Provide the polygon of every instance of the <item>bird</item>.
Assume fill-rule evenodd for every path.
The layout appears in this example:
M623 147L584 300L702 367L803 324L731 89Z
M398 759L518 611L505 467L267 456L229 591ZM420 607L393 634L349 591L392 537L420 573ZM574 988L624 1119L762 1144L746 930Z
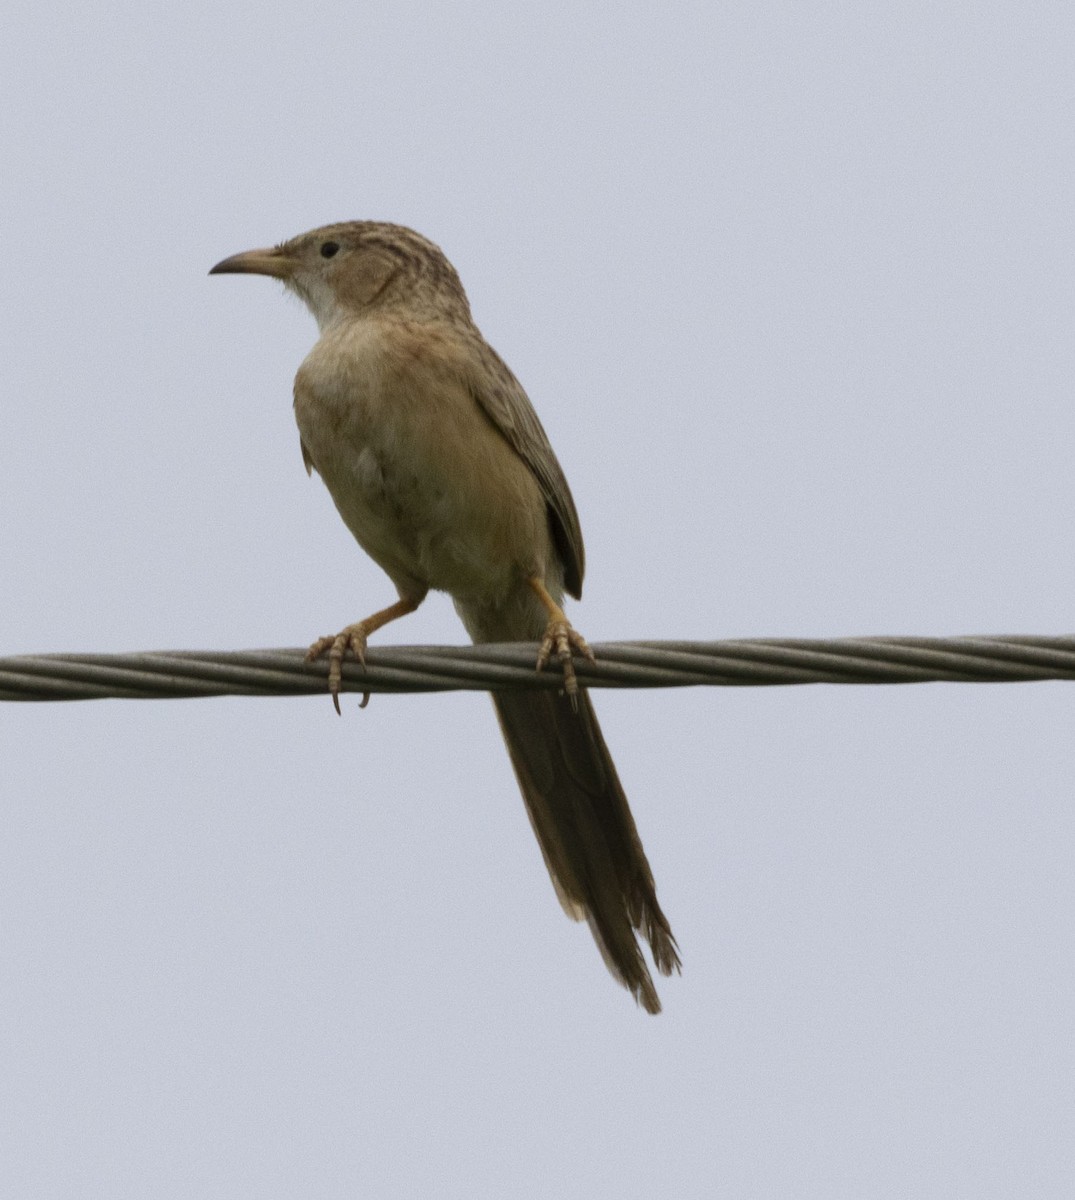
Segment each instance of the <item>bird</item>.
M328 688L338 713L342 662L349 653L364 663L369 635L417 608L431 589L449 594L472 642L539 642L538 670L555 660L562 673L563 688L492 693L492 699L530 820L558 898L569 917L587 922L610 972L648 1013L660 1012L660 1001L638 939L644 938L661 975L680 971L679 948L657 899L654 878L588 692L579 685L572 658L594 656L563 611L564 593L580 600L586 559L577 510L563 471L525 390L476 327L459 274L436 244L402 224L363 220L326 225L273 246L232 255L215 264L209 273L271 276L304 301L320 328L318 340L298 369L293 391L303 464L321 477L349 531L395 586L396 601L312 644L307 659L328 658Z

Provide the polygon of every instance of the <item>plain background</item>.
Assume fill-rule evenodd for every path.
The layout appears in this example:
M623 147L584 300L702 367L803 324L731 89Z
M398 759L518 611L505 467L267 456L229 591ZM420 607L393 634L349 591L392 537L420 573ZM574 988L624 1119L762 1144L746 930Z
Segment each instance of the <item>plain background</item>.
M267 280L205 277L215 260L334 220L371 217L412 224L444 247L466 282L478 324L526 385L572 482L589 548L585 602L570 611L589 639L1068 632L1075 628L1073 15L1058 3L1000 3L442 4L191 4L13 4L4 21L0 150L0 653L301 645L392 599L390 584L350 540L320 483L303 472L290 406L291 377L316 335L311 317ZM485 696L381 697L337 720L327 699L7 705L0 712L0 1193L14 1197L1060 1197L1075 1191L1072 887L1075 690L1048 684L602 693L597 701L685 960L683 978L661 981L664 1015L649 1019L611 982L586 930L563 919L546 876ZM464 636L447 599L435 597L383 641L458 642Z

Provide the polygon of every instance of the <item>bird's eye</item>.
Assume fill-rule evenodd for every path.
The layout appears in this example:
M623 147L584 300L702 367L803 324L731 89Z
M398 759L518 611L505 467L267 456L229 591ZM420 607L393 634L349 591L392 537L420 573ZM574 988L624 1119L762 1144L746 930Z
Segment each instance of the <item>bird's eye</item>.
M338 243L333 241L326 241L321 245L320 250L321 256L327 259L332 257L338 252L340 248Z

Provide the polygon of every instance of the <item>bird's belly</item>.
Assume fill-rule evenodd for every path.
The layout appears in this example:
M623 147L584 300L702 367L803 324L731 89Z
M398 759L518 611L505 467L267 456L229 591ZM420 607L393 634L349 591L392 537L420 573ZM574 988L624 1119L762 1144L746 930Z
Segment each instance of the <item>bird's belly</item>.
M544 504L532 475L506 456L514 454L499 437L479 424L461 434L457 424L428 420L428 413L356 400L353 394L344 413L333 413L331 403L296 403L296 413L305 450L324 481L344 521L363 549L385 570L401 590L433 589L490 602L508 593L527 574L543 570L548 535Z

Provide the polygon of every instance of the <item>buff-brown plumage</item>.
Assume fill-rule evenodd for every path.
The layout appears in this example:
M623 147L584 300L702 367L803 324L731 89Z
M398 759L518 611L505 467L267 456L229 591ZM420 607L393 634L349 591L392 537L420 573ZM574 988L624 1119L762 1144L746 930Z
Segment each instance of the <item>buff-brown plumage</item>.
M320 474L353 536L394 582L399 601L311 647L311 655L329 654L331 689L336 700L343 654L363 655L368 634L417 607L431 588L449 593L472 639L479 641L542 641L541 666L554 652L565 673L565 690L494 694L494 703L532 824L558 895L570 916L587 919L610 970L649 1012L659 1012L659 1001L635 934L648 940L657 968L666 975L680 966L674 938L657 901L652 874L589 697L575 681L571 652L591 653L561 611L563 593L580 597L586 561L579 522L568 484L540 422L519 382L477 331L458 273L437 247L412 229L380 222L349 222L323 227L269 249L238 254L213 267L213 273L258 273L278 277L307 303L322 334L295 376L294 401L304 463Z

